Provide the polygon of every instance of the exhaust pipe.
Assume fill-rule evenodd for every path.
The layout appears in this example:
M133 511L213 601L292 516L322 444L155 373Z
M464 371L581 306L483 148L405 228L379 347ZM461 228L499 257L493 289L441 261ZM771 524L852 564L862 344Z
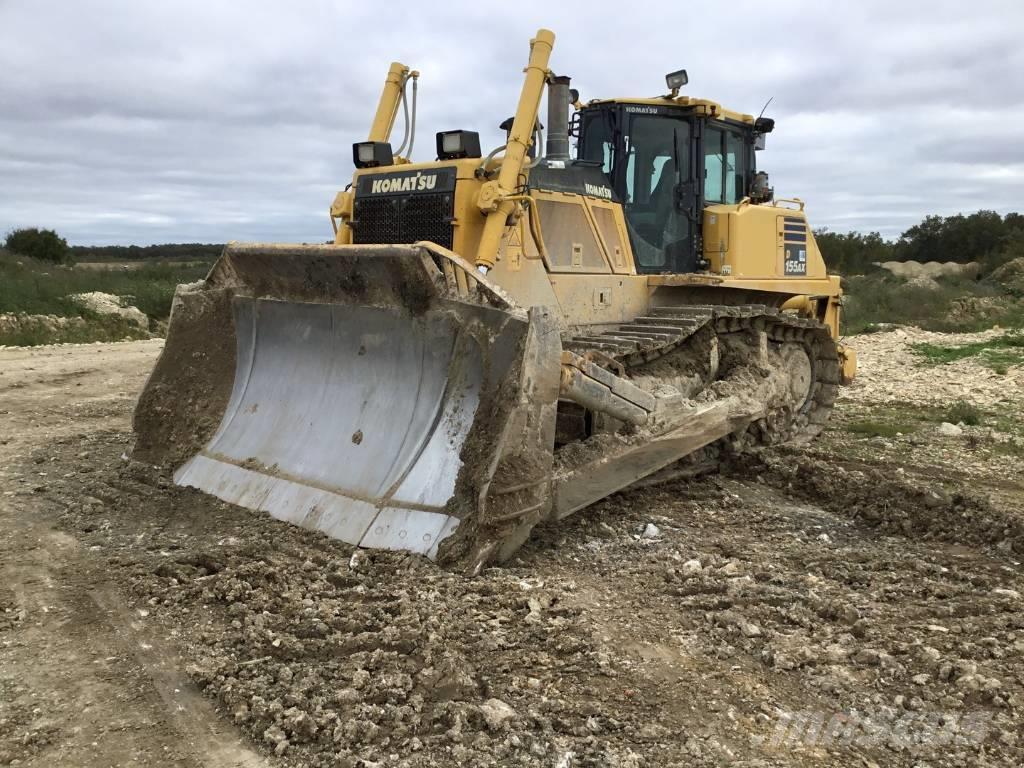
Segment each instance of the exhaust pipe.
M571 77L567 76L552 76L548 82L548 133L545 152L547 160L568 161L570 157L569 126L569 105L571 101L570 88Z

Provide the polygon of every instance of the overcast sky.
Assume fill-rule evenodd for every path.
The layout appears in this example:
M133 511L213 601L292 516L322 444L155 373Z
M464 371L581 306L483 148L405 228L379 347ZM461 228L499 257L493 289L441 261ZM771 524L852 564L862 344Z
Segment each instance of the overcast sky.
M541 25L557 34L552 69L572 76L584 99L613 96L651 96L664 92L663 73L685 66L691 75L687 92L755 115L769 97L776 128L758 162L771 175L777 196L803 197L813 225L897 235L928 213L1024 210L1024 3L1019 0L840 2L568 2L291 2L0 0L0 232L19 226L54 227L74 244L181 242L238 240L323 241L331 235L326 209L351 176L351 143L365 138L387 66L395 58L420 70L420 125L413 159L432 160L434 131L455 128L479 129L486 151L499 142L498 124L514 111L531 35Z

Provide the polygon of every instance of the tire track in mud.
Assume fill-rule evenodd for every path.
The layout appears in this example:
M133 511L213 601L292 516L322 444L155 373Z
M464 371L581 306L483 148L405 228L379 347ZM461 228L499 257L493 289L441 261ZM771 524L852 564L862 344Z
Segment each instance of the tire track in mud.
M131 617L116 589L103 578L101 562L91 562L72 536L52 529L35 515L26 526L24 514L11 514L18 508L1 504L0 522L6 531L1 579L13 596L17 620L3 636L4 666L14 670L31 658L31 669L17 676L6 707L15 713L15 725L0 742L0 764L21 758L23 764L53 765L55 761L78 765L144 764L199 765L220 768L255 768L264 764L259 757L240 745L237 737L225 736L213 710L179 668L176 659L159 636L143 629L138 617Z
M127 610L120 588L110 580L104 547L93 543L85 548L76 532L57 528L60 508L47 503L46 490L59 480L44 446L63 439L80 462L88 459L80 432L126 423L133 387L141 381L161 343L137 343L0 350L0 585L0 765L105 767L113 765L212 766L219 768L253 768L265 762L247 747L189 682L165 637ZM44 453L32 460L29 455L42 448Z
M263 758L243 745L231 728L222 722L208 702L185 672L179 655L169 647L159 632L140 621L127 610L120 595L109 585L98 585L89 591L89 598L103 614L118 639L121 649L129 652L152 683L173 727L194 750L201 764L213 768L259 768L267 764Z

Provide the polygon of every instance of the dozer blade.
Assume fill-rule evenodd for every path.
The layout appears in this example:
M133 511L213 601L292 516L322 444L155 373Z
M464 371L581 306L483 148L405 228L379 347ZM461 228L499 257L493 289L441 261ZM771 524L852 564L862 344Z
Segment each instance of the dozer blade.
M164 351L140 399L135 418L137 458L175 466L174 482L363 547L406 550L434 558L447 538L445 557L484 560L512 550L549 508L554 416L558 394L560 343L543 311L523 312L456 255L434 246L277 246L230 244L204 283L178 289Z

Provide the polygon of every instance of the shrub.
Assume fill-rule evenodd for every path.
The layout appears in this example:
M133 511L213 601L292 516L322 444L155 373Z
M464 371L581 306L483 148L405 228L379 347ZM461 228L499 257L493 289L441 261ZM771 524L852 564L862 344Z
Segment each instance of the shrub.
M5 248L13 253L40 260L59 264L66 263L70 260L70 254L69 247L65 239L60 237L54 230L31 228L24 228L11 231L6 235Z
M946 420L950 423L957 424L961 423L970 426L976 426L981 423L983 412L973 404L960 400L953 404L949 409L946 415Z

